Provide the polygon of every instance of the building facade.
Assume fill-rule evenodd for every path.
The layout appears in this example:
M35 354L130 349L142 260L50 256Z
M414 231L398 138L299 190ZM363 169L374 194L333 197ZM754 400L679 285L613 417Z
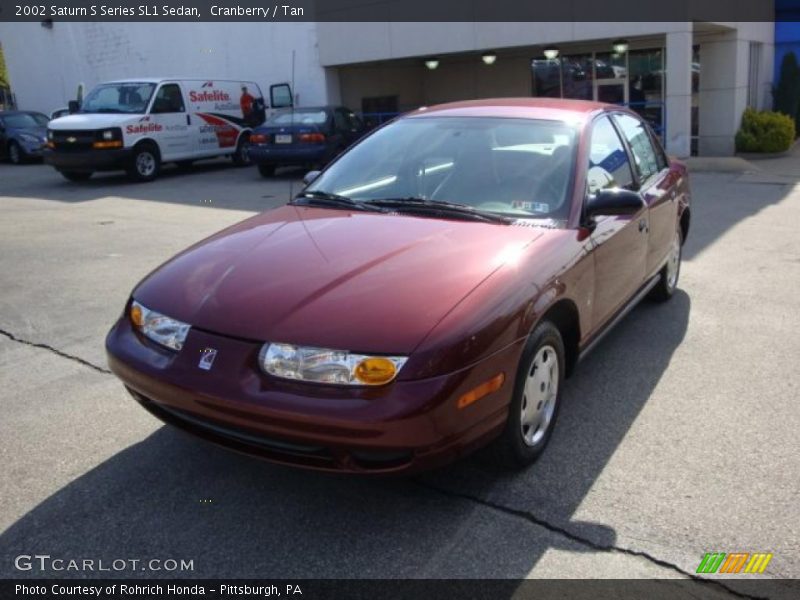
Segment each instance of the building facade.
M630 23L575 22L563 23L430 22L214 23L56 23L49 28L35 24L0 24L0 41L4 45L10 80L20 107L46 111L66 105L80 82L90 87L101 80L142 76L185 76L256 80L265 88L272 83L293 82L298 105L343 103L374 122L419 106L456 100L506 96L541 96L591 99L626 104L646 116L674 156L733 154L734 140L744 108L770 109L776 29L773 22L652 22Z

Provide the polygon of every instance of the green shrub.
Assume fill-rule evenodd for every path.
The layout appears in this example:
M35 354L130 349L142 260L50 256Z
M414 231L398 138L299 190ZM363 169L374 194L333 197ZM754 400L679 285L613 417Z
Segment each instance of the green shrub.
M748 107L743 114L740 128L736 136L736 148L738 152L752 152L775 153L788 150L795 139L795 123L793 118L782 113L766 111L760 112Z

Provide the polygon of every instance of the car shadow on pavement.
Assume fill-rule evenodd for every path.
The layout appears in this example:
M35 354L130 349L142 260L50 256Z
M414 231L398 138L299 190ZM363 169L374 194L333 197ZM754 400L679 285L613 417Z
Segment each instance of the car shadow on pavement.
M688 294L679 290L671 301L662 305L645 302L631 313L578 368L565 387L560 419L548 450L537 464L519 473L497 472L480 452L449 467L420 476L400 479L347 477L282 468L209 445L166 426L81 475L30 511L0 535L3 556L0 577L87 577L98 573L16 571L13 556L43 554L66 559L167 559L194 561L192 572L104 572L102 576L447 578L451 577L524 579L549 549L589 553L616 543L614 524L586 522L573 518L652 394L686 332L691 304ZM659 454L669 449L645 447L643 474L651 467L655 477Z
M236 168L227 159L219 160L201 161L183 169L167 163L155 181L144 183L131 182L123 172L95 173L91 179L83 182L71 182L66 180L51 167L43 165L20 169L0 166L0 180L4 181L2 196L52 201L74 204L107 198L159 202L191 206L240 210L261 211L284 204L303 187L302 178L306 170L293 168L282 168L271 178L261 177L255 167Z

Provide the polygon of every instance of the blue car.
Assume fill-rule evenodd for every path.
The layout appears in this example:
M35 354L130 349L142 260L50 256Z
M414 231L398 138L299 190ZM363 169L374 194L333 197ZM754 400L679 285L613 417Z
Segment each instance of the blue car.
M33 158L40 158L47 142L47 125L49 121L48 117L42 113L27 111L2 111L0 115L0 157L7 158L12 164L20 164Z
M362 121L350 110L344 107L326 106L287 109L276 112L261 126L257 127L250 136L249 158L258 166L260 174L265 177L271 177L278 166L306 166L314 168L320 168L329 162L364 134L365 127Z

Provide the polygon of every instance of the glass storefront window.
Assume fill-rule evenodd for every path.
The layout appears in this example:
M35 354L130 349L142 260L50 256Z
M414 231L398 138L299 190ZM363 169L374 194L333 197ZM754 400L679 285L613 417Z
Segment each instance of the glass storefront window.
M583 54L581 55L572 55L564 57L562 63L563 97L567 98L589 100L593 100L593 77L592 54Z
M561 86L561 59L557 58L552 60L546 59L535 59L531 61L533 80L533 95L539 97L553 97L558 98L562 97Z
M629 89L629 106L649 122L657 134L661 135L663 127L663 95L664 85L663 76L664 72L663 53L662 49L647 49L629 51L629 70L630 74Z

